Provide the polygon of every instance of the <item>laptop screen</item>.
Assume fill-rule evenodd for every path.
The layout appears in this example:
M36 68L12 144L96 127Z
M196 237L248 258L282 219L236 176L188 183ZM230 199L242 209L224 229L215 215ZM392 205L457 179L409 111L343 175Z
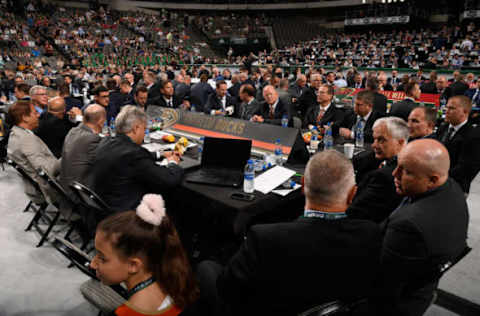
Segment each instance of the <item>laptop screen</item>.
M205 137L204 142L201 165L203 167L214 168L223 168L243 170L251 154L252 140L220 138Z

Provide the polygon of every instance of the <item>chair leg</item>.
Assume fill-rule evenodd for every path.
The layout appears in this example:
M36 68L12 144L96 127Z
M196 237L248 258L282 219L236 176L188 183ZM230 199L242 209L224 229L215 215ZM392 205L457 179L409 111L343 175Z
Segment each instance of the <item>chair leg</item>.
M64 239L70 242L71 242L70 237L70 236L74 230L75 228L74 223L71 223L71 225L69 229L66 234L65 233Z
M32 206L32 202L30 199L30 201L26 207L23 211L23 212L27 212L30 208Z
M48 227L46 231L42 236L40 241L39 242L36 247L38 247L37 248L42 246L44 242L47 238L49 234L53 227L56 223L57 222L60 215L60 213L58 210L55 216Z
M44 204L39 207L33 218L25 230L25 231L29 231L32 227L33 225L37 223L42 215L43 212L46 208L46 204Z

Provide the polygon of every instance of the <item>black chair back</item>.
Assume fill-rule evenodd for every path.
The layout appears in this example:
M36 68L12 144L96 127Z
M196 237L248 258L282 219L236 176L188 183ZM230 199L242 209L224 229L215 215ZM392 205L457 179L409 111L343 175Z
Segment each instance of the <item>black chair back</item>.
M349 305L337 300L320 305L314 307L302 313L298 314L298 316L345 316L350 315L351 311Z
M48 174L48 172L43 169L39 172L39 176L47 182L56 192L59 195L73 207L75 207L77 204L72 198L58 181L53 177Z
M74 180L70 185L70 187L74 193L83 204L87 207L94 210L102 213L109 212L110 210L109 206L92 190L86 186Z

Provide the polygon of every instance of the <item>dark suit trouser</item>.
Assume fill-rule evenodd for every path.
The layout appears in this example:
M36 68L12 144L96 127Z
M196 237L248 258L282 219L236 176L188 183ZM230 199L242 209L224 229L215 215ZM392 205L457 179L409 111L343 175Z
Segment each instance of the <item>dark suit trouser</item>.
M203 261L198 265L197 270L197 277L200 290L200 299L205 306L208 306L209 315L214 316L222 316L232 315L227 310L225 305L220 298L218 292L216 282L223 269L221 265L213 261Z

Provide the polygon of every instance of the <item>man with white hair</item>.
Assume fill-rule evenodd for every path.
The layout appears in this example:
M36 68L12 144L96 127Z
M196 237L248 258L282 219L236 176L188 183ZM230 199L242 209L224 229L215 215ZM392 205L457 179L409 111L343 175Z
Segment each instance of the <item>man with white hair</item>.
M422 139L409 143L398 155L398 164L393 173L397 193L403 197L401 204L388 218L383 225L385 234L382 248L380 276L377 289L371 304L376 307L376 315L386 315L421 316L431 304L440 275L439 268L450 262L463 253L467 246L466 242L469 218L468 209L462 190L454 180L448 177L450 164L448 151L440 142L430 139Z
M48 98L47 89L43 86L36 85L31 88L30 89L29 93L31 100L32 103L39 114L43 113L46 109L48 104Z
M172 189L180 184L183 176L183 169L178 166L179 156L170 152L163 154L168 161L167 167L157 165L154 155L141 146L144 138L147 124L147 117L143 110L135 106L126 105L122 108L115 121L117 135L103 140L98 146L95 153L95 161L93 165L91 183L94 191L100 195L114 212L135 209L144 195L148 193L163 193L167 190Z
M377 265L379 247L381 243L379 226L372 222L347 218L345 212L355 193L356 189L352 164L345 156L333 150L327 150L312 157L306 166L304 182L305 204L303 216L293 222L262 225L256 225L250 228L246 235L244 243L225 268L214 262L207 261L200 264L198 273L201 294L213 307L208 315L226 315L224 308L236 315L296 315L312 306L338 299L348 301L370 292Z
M397 163L397 155L405 146L409 137L409 132L407 123L401 119L396 117L379 118L373 125L373 136L374 140L372 147L376 160L381 164L367 173L361 179L357 193L352 203L347 211L348 215L354 218L367 219L379 223L386 219L391 212L397 207L401 200L401 198L396 192L393 179L392 172L396 167ZM364 164L373 165L369 162ZM365 173L366 169L361 171Z

